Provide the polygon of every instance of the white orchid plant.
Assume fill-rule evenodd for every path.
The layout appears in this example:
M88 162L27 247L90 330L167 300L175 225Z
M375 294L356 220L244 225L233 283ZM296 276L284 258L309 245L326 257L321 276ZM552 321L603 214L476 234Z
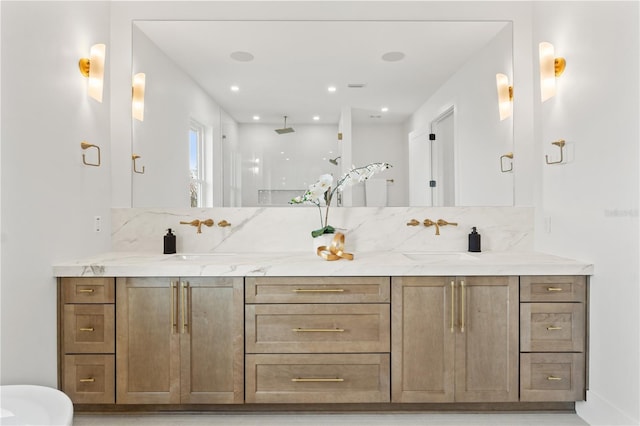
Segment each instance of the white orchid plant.
M328 224L328 218L329 210L334 194L338 191L342 191L346 186L365 181L378 172L383 171L393 166L384 162L377 162L361 167L352 166L353 168L338 179L333 187L334 180L333 176L329 174L322 174L317 182L309 186L309 189L301 196L296 197L291 200L289 204L313 204L317 206L319 211L321 228L316 230L312 231L311 235L315 238L323 234L330 234L335 233L335 228ZM322 209L323 201L326 208L325 213L323 218Z

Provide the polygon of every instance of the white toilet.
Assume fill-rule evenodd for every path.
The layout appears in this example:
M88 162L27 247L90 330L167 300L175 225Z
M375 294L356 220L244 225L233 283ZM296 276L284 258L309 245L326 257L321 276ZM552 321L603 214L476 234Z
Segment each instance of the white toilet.
M67 395L56 389L44 386L28 385L2 385L0 389L0 425L4 426L15 425L70 426L73 422L73 404Z

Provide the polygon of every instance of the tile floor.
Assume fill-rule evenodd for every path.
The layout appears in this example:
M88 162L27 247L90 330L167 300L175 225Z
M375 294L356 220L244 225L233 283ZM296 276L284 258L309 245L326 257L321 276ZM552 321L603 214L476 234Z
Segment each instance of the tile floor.
M134 415L112 414L108 415L78 414L74 415L74 426L126 426L130 425L151 426L197 426L201 425L230 426L284 426L293 425L316 426L354 426L358 425L369 426L450 426L454 425L465 426L583 426L588 424L575 414L533 414L509 413L487 414L417 414L413 413L407 414L388 413L380 414L302 414L298 413L284 414L184 414L154 414Z

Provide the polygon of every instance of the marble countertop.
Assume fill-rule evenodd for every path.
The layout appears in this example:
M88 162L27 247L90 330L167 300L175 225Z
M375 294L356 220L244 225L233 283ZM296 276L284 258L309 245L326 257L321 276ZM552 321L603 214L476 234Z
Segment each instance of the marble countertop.
M201 276L416 276L547 275L593 275L593 264L537 252L486 252L478 253L456 252L408 252L378 251L354 253L354 260L327 261L311 253L190 253L168 255L134 252L111 252L73 261L56 263L52 266L55 277L136 277L147 276L178 277Z

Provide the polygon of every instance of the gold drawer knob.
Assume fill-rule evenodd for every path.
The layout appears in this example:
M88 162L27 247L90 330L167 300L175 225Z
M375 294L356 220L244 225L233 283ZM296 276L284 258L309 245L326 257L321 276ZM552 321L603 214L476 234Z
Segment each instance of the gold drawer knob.
M558 330L562 330L562 327L558 326L551 326L547 327L547 330L551 331Z
M290 380L293 382L344 382L344 379L340 378L294 378Z
M293 292L300 293L305 293L305 292L309 293L313 293L334 292L344 292L344 289L294 289Z
M79 380L82 383L90 383L95 382L95 378L84 378Z
M292 331L297 332L344 332L345 330L340 328L330 329L321 329L301 328L296 328L292 329Z
M554 287L549 287L548 286L547 291L552 292L560 292L564 290L562 288Z
M82 327L78 330L85 332L92 332L96 330L92 327Z
M560 377L552 376L548 376L547 379L549 381L560 381L563 379Z
M95 291L95 289L79 289L78 292L81 293L94 293Z

